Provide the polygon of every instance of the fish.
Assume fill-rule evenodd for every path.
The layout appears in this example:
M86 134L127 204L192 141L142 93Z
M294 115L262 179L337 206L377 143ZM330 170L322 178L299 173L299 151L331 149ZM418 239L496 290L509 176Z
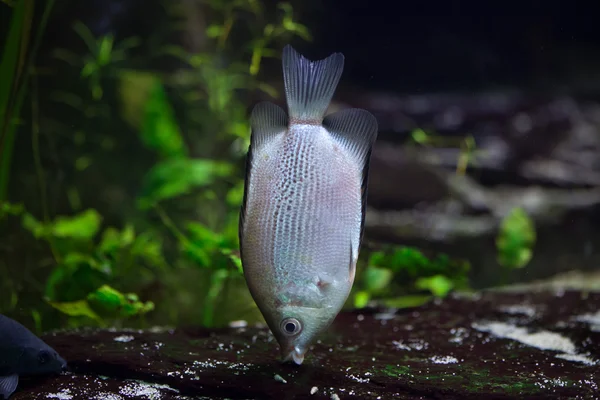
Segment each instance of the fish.
M356 108L345 109L326 115L344 68L344 54L337 52L313 62L287 44L282 51L282 63L287 112L277 105L268 101L255 104L250 116L251 135L246 160L246 174L239 223L240 255L245 279L250 293L280 347L282 361L301 365L310 346L332 323L346 302L353 284L364 228L370 157L378 132L377 120L370 112Z
M55 374L62 372L67 368L67 363L57 352L19 322L0 314L0 399L8 399L15 391L18 385L20 376Z

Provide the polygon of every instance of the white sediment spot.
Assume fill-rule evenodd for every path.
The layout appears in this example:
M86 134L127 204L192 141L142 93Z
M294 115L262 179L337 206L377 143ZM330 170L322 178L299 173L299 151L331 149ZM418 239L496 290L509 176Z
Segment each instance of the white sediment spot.
M508 306L503 306L499 307L499 310L505 313L516 315L525 315L529 317L534 317L536 314L536 310L532 306L522 305L506 305Z
M549 350L561 353L555 356L569 361L580 362L589 365L595 365L597 362L585 355L577 354L577 349L573 342L569 339L553 332L543 330L531 333L525 328L520 327L501 322L490 322L486 323L473 323L472 326L476 330L489 333L496 337L501 338L514 340L526 345L537 348L541 350Z
M600 311L599 311L594 314L585 314L577 316L573 318L575 321L588 323L590 325L590 329L595 332L600 332Z
M313 386L310 391L310 394L313 395L318 392L318 387L314 386Z
M370 382L370 378L363 378L357 375L351 374L347 375L348 378L360 383L368 383Z
M73 399L73 395L71 393L69 389L64 389L59 392L55 393L48 393L45 398L54 399L65 400L69 400Z
M420 340L411 340L409 341L392 341L392 343L395 347L396 349L401 350L409 351L414 350L418 351L426 349L430 346L427 342Z
M247 327L248 324L247 321L243 320L239 320L235 321L231 321L229 324L229 327L232 328L243 328Z
M178 393L180 392L178 390L174 389L167 385L155 384L139 381L127 381L126 385L120 389L120 393L124 396L141 397L145 397L149 399L161 399L164 391L166 390Z
M119 342L129 342L134 340L134 337L130 335L122 335L114 338L113 340Z
M434 363L435 364L451 364L458 363L458 359L454 357L450 356L443 356L445 357L438 356L434 356L430 358L430 361Z
M110 393L106 392L107 393L101 393L91 398L94 400L123 400L123 397L117 394Z

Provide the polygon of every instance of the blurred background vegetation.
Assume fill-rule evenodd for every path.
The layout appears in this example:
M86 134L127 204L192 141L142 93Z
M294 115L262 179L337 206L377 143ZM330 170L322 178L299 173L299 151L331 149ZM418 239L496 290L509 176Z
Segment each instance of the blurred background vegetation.
M2 0L0 27L2 43L0 77L0 311L39 331L81 325L145 327L156 324L219 326L236 319L261 320L245 286L238 254L238 216L243 192L244 162L249 140L248 112L258 95L282 100L279 59L281 47L289 42L304 49L313 41L315 29L323 37L323 29L310 28L317 12L306 2L291 3L259 0L91 1L85 6L103 11L83 21L77 17L83 6L67 0ZM374 298L390 306L412 306L456 290L469 290L470 261L412 247L367 243L361 254L361 268L348 307L366 307ZM532 256L536 238L535 226L522 209L511 210L496 234L498 267L507 269L524 268ZM469 136L453 143L460 152L455 173L462 174L468 166L473 148ZM416 128L411 135L415 145L432 145L436 137Z

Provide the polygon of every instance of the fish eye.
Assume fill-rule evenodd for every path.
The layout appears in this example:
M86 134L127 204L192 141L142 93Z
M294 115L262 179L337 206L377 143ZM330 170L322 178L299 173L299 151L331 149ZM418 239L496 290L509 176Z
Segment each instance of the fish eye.
M49 361L50 361L51 357L50 353L46 351L40 351L38 355L38 360L40 364L44 364Z
M298 334L301 331L302 327L300 323L297 319L293 318L285 318L281 323L281 329L283 333L290 336Z

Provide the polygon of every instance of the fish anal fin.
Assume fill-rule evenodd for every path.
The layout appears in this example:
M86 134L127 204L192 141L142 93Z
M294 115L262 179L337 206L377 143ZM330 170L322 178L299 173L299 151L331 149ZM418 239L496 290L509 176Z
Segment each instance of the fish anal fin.
M0 398L4 399L8 399L12 395L16 389L18 385L19 380L19 376L16 374L10 374L12 375L0 376Z

